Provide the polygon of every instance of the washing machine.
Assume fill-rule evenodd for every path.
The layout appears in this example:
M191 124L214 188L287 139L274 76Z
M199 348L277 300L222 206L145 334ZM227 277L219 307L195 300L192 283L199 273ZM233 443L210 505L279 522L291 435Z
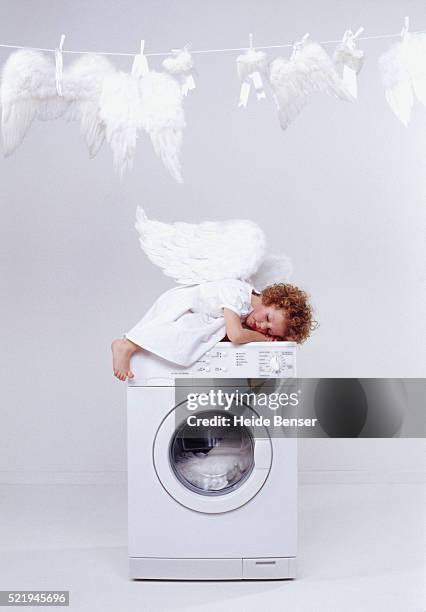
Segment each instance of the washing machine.
M228 392L257 391L296 376L296 344L288 342L270 342L241 345L221 342L189 368L177 366L145 351L133 356L131 366L135 376L128 384L127 396L128 436L128 509L129 575L133 579L205 580L295 579L297 540L297 439L271 435L269 428L260 424L254 429L247 425L224 426L220 419L225 413L211 398L212 389ZM209 399L194 414L188 408L188 395L198 398L205 391ZM228 416L243 410L245 415L259 416L255 408L231 406Z

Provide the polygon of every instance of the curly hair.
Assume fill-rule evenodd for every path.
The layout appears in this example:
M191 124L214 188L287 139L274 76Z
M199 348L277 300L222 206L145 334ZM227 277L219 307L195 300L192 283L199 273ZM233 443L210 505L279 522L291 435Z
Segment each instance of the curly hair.
M288 328L285 340L299 343L303 343L309 336L310 332L317 328L318 324L313 318L313 311L307 293L299 288L290 284L279 283L270 286L264 289L261 294L262 303L266 306L273 306L286 310L288 317Z

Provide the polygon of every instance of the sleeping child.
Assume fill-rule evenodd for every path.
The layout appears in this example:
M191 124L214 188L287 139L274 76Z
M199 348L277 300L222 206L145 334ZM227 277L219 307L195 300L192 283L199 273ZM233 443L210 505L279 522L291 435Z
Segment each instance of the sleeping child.
M304 291L288 283L274 282L274 279L289 276L289 260L283 256L264 257L265 238L259 227L250 221L206 222L196 225L185 223L166 224L148 219L142 209L138 209L136 228L140 235L141 246L151 261L160 266L166 275L174 277L180 285L162 294L141 320L123 338L114 340L112 346L114 376L123 381L134 377L130 367L130 358L137 351L146 350L176 364L188 367L224 338L236 344L283 340L300 343L306 340L315 325L311 306Z

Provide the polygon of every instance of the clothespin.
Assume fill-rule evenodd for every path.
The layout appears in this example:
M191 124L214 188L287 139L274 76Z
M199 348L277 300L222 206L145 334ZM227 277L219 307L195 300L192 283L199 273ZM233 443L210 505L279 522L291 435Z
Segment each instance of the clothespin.
M402 29L401 34L402 39L404 39L409 31L410 21L409 16L405 16L404 21L404 25Z
M301 40L298 41L293 44L293 50L291 58L292 59L297 55L306 42L310 35L310 33L305 33Z
M62 34L60 39L59 46L55 50L55 71L56 89L59 96L63 96L62 86L63 74L63 55L62 53L65 36L66 35Z
M143 76L149 72L148 60L144 54L145 40L141 40L140 47L140 53L134 57L132 66L131 73L135 78L139 78Z
M355 34L350 30L346 30L342 38L342 44L345 45L351 49L354 49L356 40L364 30L364 27L359 27Z

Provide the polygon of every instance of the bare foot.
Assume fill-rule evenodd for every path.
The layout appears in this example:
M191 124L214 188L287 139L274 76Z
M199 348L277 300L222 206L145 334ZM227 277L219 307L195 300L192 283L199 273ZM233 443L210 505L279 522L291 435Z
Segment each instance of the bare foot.
M113 367L114 375L120 380L125 381L127 377L129 379L134 378L134 374L130 369L130 359L133 354L142 349L128 339L117 339L112 342L111 346L113 357Z

